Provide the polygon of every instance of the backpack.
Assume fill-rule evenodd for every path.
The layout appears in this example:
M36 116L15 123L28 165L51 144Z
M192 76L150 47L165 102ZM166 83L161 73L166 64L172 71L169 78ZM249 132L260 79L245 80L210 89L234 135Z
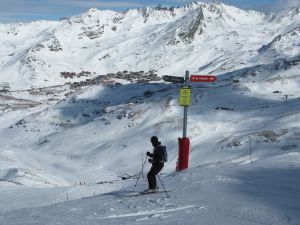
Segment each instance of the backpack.
M167 162L168 161L168 157L167 153L166 146L160 146L160 152L162 160L162 162Z

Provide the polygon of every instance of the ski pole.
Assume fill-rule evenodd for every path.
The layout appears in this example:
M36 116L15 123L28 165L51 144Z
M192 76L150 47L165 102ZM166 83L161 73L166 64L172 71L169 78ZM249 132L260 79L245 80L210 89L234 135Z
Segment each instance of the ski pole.
M135 185L134 186L136 187L140 177L143 171L144 166L146 162L148 156L147 155L142 165L142 168L140 172Z
M161 179L158 173L157 175L162 186L168 198L169 198L169 196L167 192Z

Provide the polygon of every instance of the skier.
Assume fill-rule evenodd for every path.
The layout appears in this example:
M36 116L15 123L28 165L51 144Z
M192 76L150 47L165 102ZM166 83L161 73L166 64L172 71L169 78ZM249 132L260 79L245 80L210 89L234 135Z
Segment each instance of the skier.
M154 192L158 190L158 188L156 182L156 175L162 170L164 166L164 162L162 154L161 148L165 147L161 145L161 142L159 142L158 137L154 136L152 137L151 138L151 142L154 148L153 151L153 153L150 153L149 151L145 154L149 157L148 161L153 165L147 175L149 187L150 188L146 191L153 192Z

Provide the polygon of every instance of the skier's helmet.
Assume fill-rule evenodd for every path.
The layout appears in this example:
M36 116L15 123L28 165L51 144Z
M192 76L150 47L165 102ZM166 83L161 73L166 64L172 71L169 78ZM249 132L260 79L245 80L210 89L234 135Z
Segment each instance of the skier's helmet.
M156 136L152 136L151 139L151 143L154 144L154 143L158 143L158 137Z

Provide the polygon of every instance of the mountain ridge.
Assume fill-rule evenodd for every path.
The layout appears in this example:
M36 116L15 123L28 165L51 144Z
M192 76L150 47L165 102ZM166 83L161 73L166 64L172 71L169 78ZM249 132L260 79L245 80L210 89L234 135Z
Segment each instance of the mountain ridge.
M13 90L19 86L43 86L60 85L70 81L61 78L60 73L65 71L74 72L89 71L93 74L105 74L124 70L137 71L146 70L144 71L157 70L160 76L167 74L174 75L184 71L187 66L178 67L177 62L185 60L181 58L186 54L191 54L192 59L202 57L198 52L201 48L205 51L210 52L215 56L219 53L213 49L224 49L231 45L234 49L238 47L240 36L252 36L256 34L249 29L256 24L261 32L257 37L261 42L269 35L276 35L269 27L266 31L264 23L269 22L270 14L252 11L246 11L219 3L202 3L198 2L179 8L162 9L145 7L146 8L130 10L120 13L108 10L102 11L95 9L90 9L82 14L58 21L50 22L43 21L23 24L7 25L1 24L0 28L3 34L1 47L2 51L0 66L2 68L0 84L9 80ZM282 25L276 31L277 35L282 32L282 27L287 25L291 27L296 26L298 20L290 20L297 17L297 12L291 13L292 8L287 15L280 15L284 20ZM209 57L203 62L194 60L190 69L193 72L202 72L197 69L207 64L212 63L214 59ZM252 46L252 40L248 39L243 45L254 51L262 47L265 43L260 43L260 47ZM23 54L22 60L17 56ZM182 56L175 52L183 52ZM155 53L151 49L156 49ZM293 13L293 17L289 17Z

